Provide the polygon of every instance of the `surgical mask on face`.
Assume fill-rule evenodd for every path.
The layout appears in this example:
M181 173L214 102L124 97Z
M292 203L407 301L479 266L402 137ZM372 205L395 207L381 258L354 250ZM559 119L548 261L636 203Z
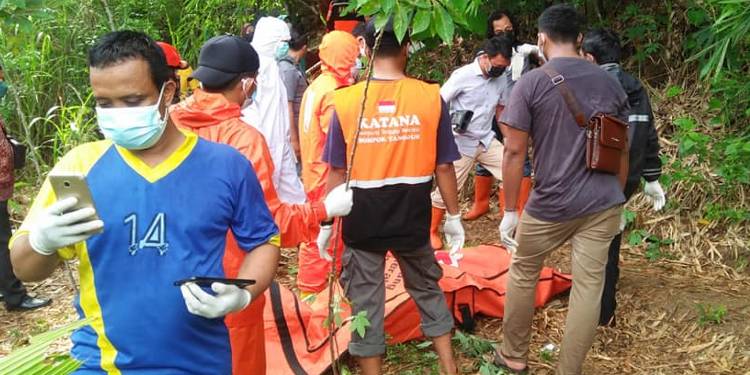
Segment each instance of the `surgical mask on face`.
M279 43L276 48L275 54L275 58L276 60L280 60L287 56L289 51L289 46L288 42L284 41L283 42L279 42Z
M139 150L148 149L158 142L164 131L168 118L167 111L162 115L159 110L165 85L160 90L159 98L156 104L152 105L136 107L108 108L96 107L97 118L98 124L103 135L117 145L129 150Z
M496 78L502 76L506 69L506 67L505 66L501 67L491 66L488 72L488 76L492 78Z
M546 62L547 60L547 58L545 54L544 53L542 38L541 33L538 37L537 48L538 46L539 51L539 55L542 59L542 60Z
M246 97L242 105L241 106L242 110L248 107L254 102L256 98L257 88L253 92L250 97ZM243 93L247 92L248 88L247 86L251 84L250 79L246 79L242 81L242 87Z
M361 46L360 45L359 52L359 56L361 57L365 57L366 55L366 51L365 47Z
M352 66L351 71L351 76L352 80L356 81L358 79L361 72L364 68L364 64L360 58L359 57L356 61L354 66Z
M0 81L0 99L2 99L6 94L8 90L8 86L4 81Z

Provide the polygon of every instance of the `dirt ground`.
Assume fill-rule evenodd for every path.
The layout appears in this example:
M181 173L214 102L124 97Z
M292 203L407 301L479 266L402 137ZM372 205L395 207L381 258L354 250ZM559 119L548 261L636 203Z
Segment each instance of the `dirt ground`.
M584 374L750 374L750 280L733 280L719 268L713 269L704 267L701 273L696 273L694 265L665 259L650 263L644 256L644 248L623 247L616 328L601 328L584 367ZM27 313L9 313L0 308L0 356L27 342L29 337L78 318L71 304L75 291L67 270L61 267L52 277L44 282L26 285L31 292L55 298L52 306L41 310ZM560 344L567 310L567 296L562 296L538 311L535 317L530 361L531 374L552 374L556 358L546 361L540 360L540 349L547 343ZM494 212L477 221L467 223L467 246L497 242L498 215ZM502 320L485 318L480 321L475 334L493 341L500 340L502 333ZM727 307L723 323L700 323L699 305ZM548 258L548 265L565 271L569 270L570 247L565 246ZM428 373L416 366L406 363L387 363L386 368L388 374ZM465 373L471 373L472 360L459 355L459 363ZM285 264L296 265L296 257L285 258ZM280 277L288 283L290 279L285 269Z

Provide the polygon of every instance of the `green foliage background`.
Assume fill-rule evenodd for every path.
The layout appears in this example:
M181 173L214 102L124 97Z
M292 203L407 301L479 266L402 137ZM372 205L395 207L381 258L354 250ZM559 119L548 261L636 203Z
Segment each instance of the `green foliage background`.
M677 258L691 264L718 264L738 273L750 273L750 203L747 197L750 180L750 78L750 0L671 0L649 1L573 0L592 25L610 27L620 31L628 59L623 63L628 70L640 76L650 90L663 142L665 171L662 181L668 193L667 213L661 220L642 222L630 216L630 245L643 248L644 256L653 261ZM111 30L127 28L143 30L154 38L174 43L188 61L195 65L200 45L210 37L223 33L238 33L241 25L256 20L260 14L289 13L291 19L301 22L306 31L322 32L324 16L316 0L58 0L0 0L0 61L11 89L0 103L0 113L12 134L30 146L30 165L25 171L20 183L36 186L54 161L75 145L98 137L87 75L86 52L99 35ZM540 0L497 1L477 0L352 0L350 10L378 18L379 25L393 15L397 32L427 45L411 57L409 72L421 78L442 82L454 68L472 59L474 49L485 32L487 14L493 9L504 8L516 15L516 27L522 39L533 43L536 37L536 18L543 9L556 1ZM691 237L676 237L687 232Z

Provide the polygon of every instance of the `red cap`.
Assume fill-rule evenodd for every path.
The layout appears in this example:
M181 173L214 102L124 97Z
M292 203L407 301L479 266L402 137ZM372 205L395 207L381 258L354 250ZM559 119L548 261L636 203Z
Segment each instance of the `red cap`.
M183 61L179 53L175 47L168 43L159 41L157 43L161 48L166 58L167 65L171 68L176 69L182 69L186 68L187 63Z

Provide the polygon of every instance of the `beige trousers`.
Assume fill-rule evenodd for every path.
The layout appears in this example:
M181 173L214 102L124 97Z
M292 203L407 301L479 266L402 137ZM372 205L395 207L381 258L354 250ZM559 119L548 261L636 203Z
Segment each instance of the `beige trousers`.
M460 197L463 187L471 171L477 162L490 172L498 180L502 181L502 164L504 148L502 144L498 140L493 138L487 150L480 145L477 149L476 154L472 156L462 155L461 159L454 162L454 166L457 179L458 196ZM432 203L433 207L445 209L445 205L439 189L435 188L431 195Z
M516 235L519 247L512 257L507 288L501 352L508 359L526 362L529 348L534 307L536 285L546 256L570 239L572 244L572 270L573 282L558 366L556 374L581 374L583 361L594 340L599 316L609 244L618 232L622 206L618 206L576 219L559 223L547 222L533 218L524 210Z

